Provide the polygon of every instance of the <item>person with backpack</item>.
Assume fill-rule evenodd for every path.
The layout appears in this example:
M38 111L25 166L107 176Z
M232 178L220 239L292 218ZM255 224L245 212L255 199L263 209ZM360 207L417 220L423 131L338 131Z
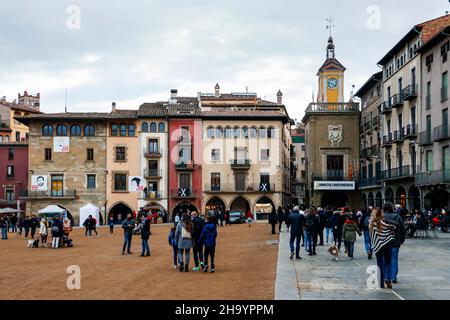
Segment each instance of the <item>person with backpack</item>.
M287 228L290 229L290 239L289 243L290 247L290 259L292 260L294 257L294 240L296 244L295 249L295 258L298 260L302 259L300 256L300 243L301 237L303 233L303 229L305 222L305 216L301 214L298 206L293 208L292 213L287 217L286 222Z
M178 267L178 249L176 240L175 235L176 227L174 226L172 226L169 234L168 239L169 246L171 246L173 251L173 262L174 264L173 269L177 269Z
M386 203L384 207L384 217L387 223L395 225L395 234L394 232L395 239L391 245L391 258L392 256L391 265L391 275L392 279L390 279L393 283L397 283L398 267L398 263L399 251L401 246L405 241L406 235L405 224L399 213L397 213L401 210L397 209L394 213L393 207L392 209L392 204Z
M143 219L141 231L141 236L142 246L141 257L148 256L150 256L150 248L148 243L150 235L151 235L150 226L151 218L144 214Z
M203 257L203 248L202 244L200 240L201 235L205 222L201 217L199 217L197 212L193 211L191 214L192 220L192 222L194 226L194 231L192 235L193 237L193 250L194 260L195 266L193 267L193 271L199 271L200 267L204 268Z
M320 227L320 219L317 215L314 208L310 208L308 213L305 218L306 218L305 225L307 242L305 243L308 253L309 256L316 255L317 238L319 229Z
M277 221L277 215L274 208L272 208L272 210L270 214L269 213L268 221L271 226L272 226L271 231L271 235L276 234L275 227L278 222Z
M325 230L325 239L327 244L331 243L330 242L330 235L332 240L333 242L333 230L331 222L331 220L333 216L333 212L331 208L329 207L328 206L326 211Z
M54 217L51 229L52 235L52 248L55 249L59 248L60 240L63 234L63 223L61 219L57 217Z
M356 234L360 235L361 237L361 232L358 227L353 216L352 215L348 215L348 217L344 224L342 231L344 241L344 245L346 248L347 253L348 251L348 258L353 259L354 248L354 244L356 240Z
M344 212L339 212L341 211L336 210L333 215L331 219L331 225L333 229L333 237L335 246L337 246L339 251L340 251L341 246L342 242L342 229L345 222L345 219Z
M184 213L181 220L181 224L179 222L176 228L175 235L176 240L178 249L178 260L180 265L179 270L181 272L189 272L190 250L193 246L193 239L192 234L195 232L193 223L192 223L190 215L188 213ZM184 252L185 260L183 259L183 254ZM183 260L185 263L183 265Z
M131 214L128 214L126 219L122 222L122 227L124 231L124 242L123 246L122 255L125 255L125 249L127 249L127 254L133 254L133 252L131 252L131 244L132 240L133 230L135 226L135 222L132 218Z
M204 255L204 261L203 263L204 267L203 272L207 272L209 267L208 264L208 257L212 258L211 259L211 265L210 272L213 273L215 272L215 250L216 246L217 230L215 221L215 218L208 216L207 221L202 230L199 241L203 244L205 248Z

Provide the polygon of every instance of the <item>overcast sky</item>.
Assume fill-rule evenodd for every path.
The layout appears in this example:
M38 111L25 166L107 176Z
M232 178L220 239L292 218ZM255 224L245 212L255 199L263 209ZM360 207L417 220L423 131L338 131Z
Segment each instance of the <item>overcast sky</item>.
M446 10L450 10L448 0L377 0L306 1L290 0L211 0L207 1L187 0L171 1L139 0L126 1L112 0L38 0L0 0L0 95L12 100L23 90L41 93L41 109L45 112L59 112L64 110L65 87L68 87L68 111L110 111L111 101L116 101L119 108L137 109L141 103L168 99L171 88L177 88L181 96L193 96L200 92L213 92L218 81L223 92L243 92L247 86L250 92L257 92L260 97L275 101L277 90L281 89L291 117L300 119L317 86L316 72L324 61L328 33L325 20L331 12L336 26L333 32L337 57L346 68L346 99L349 98L352 83L359 88L371 74L378 71L377 62L414 24L443 15ZM72 4L80 7L80 21L69 9Z

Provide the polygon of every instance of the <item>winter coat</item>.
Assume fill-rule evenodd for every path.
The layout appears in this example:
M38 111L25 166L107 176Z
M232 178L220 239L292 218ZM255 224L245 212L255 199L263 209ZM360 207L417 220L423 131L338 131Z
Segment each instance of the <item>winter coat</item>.
M269 214L268 221L269 219L269 224L275 224L279 223L277 221L277 216L275 211L273 211Z
M277 216L278 220L280 223L284 221L285 219L284 213L283 209L279 208L277 211Z
M385 211L384 216L384 217L387 223L394 225L395 225L395 239L396 240L391 243L392 247L400 247L402 243L404 243L406 236L406 230L403 219L401 217L398 213L386 212Z
M333 212L330 210L329 209L326 213L326 217L325 226L327 228L332 228L332 225L331 220L333 216Z
M1 219L0 222L0 228L7 228L8 226L7 220L5 219Z
M307 232L319 232L320 224L320 218L316 214L308 213L305 218L306 218L305 227Z
M40 228L39 233L42 235L47 235L48 233L48 229L45 223L46 222L41 221L40 224Z
M286 223L287 227L290 228L290 232L292 235L296 235L298 236L302 234L303 234L303 227L305 223L305 216L301 214L297 211L293 211L288 217Z
M126 220L124 220L122 224L122 228L124 229L124 234L127 234L128 236L132 236L133 231L135 224L134 220L132 219L128 220L127 218Z
M200 243L203 243L207 248L215 247L216 245L217 229L215 223L207 223L203 228L200 238Z
M39 222L37 218L32 218L30 221L30 228L35 229L36 229L39 224Z
M182 229L185 225L185 221L181 221L183 222L177 224L176 230L175 233L175 237L178 249L190 249L194 246L193 245L192 233L195 233L195 229L194 231L195 226L193 224L193 229L191 233L191 238L183 238L182 235Z
M327 216L325 212L326 211L318 211L318 215L320 219L319 227L321 231L322 230L325 228L327 220Z
M52 236L53 237L62 237L63 233L63 222L58 219L54 220L53 219L52 230L51 228Z
M344 241L351 242L355 242L356 240L356 233L358 233L361 237L361 232L356 224L357 223L351 220L347 220L347 222L346 220L342 229L342 233Z
M141 239L144 240L148 240L150 235L151 235L150 226L150 220L146 218L142 226L141 231Z
M340 215L333 214L333 216L331 219L331 225L333 230L333 234L337 236L341 236L342 234L342 230L345 220L344 216Z
M194 225L194 231L192 235L195 243L193 244L198 244L203 228L205 224L205 221L201 218L197 216L192 221L192 222Z

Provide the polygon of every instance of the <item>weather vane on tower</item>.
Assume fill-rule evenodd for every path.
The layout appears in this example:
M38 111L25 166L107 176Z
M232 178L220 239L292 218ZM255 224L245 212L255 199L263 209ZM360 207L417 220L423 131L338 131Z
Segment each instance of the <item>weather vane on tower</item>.
M326 29L329 29L330 33L330 37L332 37L332 28L335 27L334 22L334 18L333 20L331 15L330 13L330 17L325 20L328 22L328 23L326 27Z
M332 28L334 28L335 27L334 22L334 18L333 20L331 15L330 13L330 17L325 20L328 22L327 27L325 28L330 30L330 36L328 40L327 51L327 59L330 58L334 58L335 56L335 47L333 42L332 33Z

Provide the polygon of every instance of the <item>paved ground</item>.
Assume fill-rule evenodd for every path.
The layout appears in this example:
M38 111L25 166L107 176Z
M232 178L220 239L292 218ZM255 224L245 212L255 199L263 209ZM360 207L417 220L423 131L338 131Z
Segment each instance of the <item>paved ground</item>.
M13 299L173 299L202 299L206 300L227 299L243 300L248 299L259 299L270 300L274 298L274 287L277 258L277 244L278 236L271 236L268 224L254 224L250 229L245 225L235 225L228 227L219 228L218 245L216 249L216 274L197 272L182 273L172 269L172 249L168 246L167 237L170 226L152 226L152 235L150 239L152 257L139 257L140 249L140 236L133 237L132 255L120 256L123 237L123 231L117 227L114 235L110 237L106 228L100 228L101 238L84 238L83 230L77 229L70 235L74 240L74 247L55 250L48 248L26 248L26 239L10 234L10 240L0 240L0 300ZM68 290L66 284L67 279L66 268L70 265L78 265L81 269L81 290ZM193 263L192 257L190 266L192 269Z
M280 237L278 267L275 294L275 299L304 300L394 300L402 299L409 300L450 299L450 234L439 234L439 239L408 239L405 245L400 249L398 284L394 284L393 290L384 289L376 290L368 290L366 280L369 275L366 271L368 266L377 264L375 259L369 261L364 251L363 239L359 238L355 246L355 260L351 261L342 253L339 262L332 261L330 256L327 252L328 246L318 247L317 256L308 257L302 246L301 254L303 260L293 262L289 260L288 232L283 232Z

